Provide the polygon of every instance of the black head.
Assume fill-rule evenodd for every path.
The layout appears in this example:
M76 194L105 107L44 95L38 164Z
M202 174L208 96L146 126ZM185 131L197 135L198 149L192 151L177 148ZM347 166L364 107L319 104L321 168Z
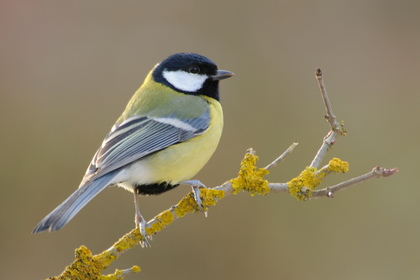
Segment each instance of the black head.
M178 53L170 56L156 66L153 72L153 77L155 81L165 85L179 92L195 95L205 95L213 98L219 101L219 95L218 82L219 80L231 77L233 73L226 71L218 70L216 65L209 59L201 55L193 53Z

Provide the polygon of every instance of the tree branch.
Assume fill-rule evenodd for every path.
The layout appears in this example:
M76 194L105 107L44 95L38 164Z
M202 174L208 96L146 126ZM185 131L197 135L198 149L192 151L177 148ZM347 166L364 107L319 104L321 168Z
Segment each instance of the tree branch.
M241 164L238 176L217 187L200 189L203 210L207 211L209 207L215 205L220 200L225 197L242 191L249 192L252 196L256 194L265 195L272 193L287 193L299 200L309 200L321 198L333 198L335 193L365 181L375 178L388 177L398 172L397 168L388 169L380 167L376 167L371 171L365 174L335 185L316 190L326 176L332 173L346 173L350 164L337 158L331 159L328 164L319 169L320 165L329 149L336 141L336 137L347 135L342 122L337 122L329 100L321 70L317 68L316 76L326 111L325 117L329 124L331 129L326 135L320 148L309 166L304 169L298 176L285 183L271 183L264 179L276 165L294 150L298 143L291 144L286 151L264 168L258 168L256 164L258 159L253 149L248 149ZM137 227L125 235L108 249L97 255L93 255L86 247L82 246L76 250L76 259L61 275L49 279L123 279L127 274L139 272L140 268L136 266L130 269L118 270L113 274L104 276L100 274L115 260L128 250L137 246L144 239ZM201 213L201 209L194 200L194 195L191 191L175 205L164 211L148 222L146 226L147 235L154 235L177 219L191 213Z

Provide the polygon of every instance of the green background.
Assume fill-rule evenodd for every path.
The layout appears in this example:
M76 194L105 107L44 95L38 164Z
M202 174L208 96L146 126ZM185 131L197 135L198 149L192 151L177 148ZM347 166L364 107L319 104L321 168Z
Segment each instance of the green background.
M211 188L235 176L247 147L253 147L260 157L259 166L266 166L293 142L300 142L296 150L267 177L272 182L287 182L310 163L329 128L323 117L325 113L314 74L315 68L322 68L335 115L346 124L348 135L339 139L327 156L350 161L350 173L329 176L323 187L368 172L376 165L401 168L397 175L387 179L372 180L340 193L333 199L299 202L285 194L250 197L247 193L228 197L210 210L208 219L201 215L190 215L178 220L156 236L150 249L135 248L116 261L108 271L140 265L142 272L127 279L416 279L420 274L420 239L418 165L420 82L420 1L187 1L79 1L29 1L1 0L0 5L0 109L1 122L0 269L2 279L39 279L59 274L73 259L74 249L83 244L97 254L134 227L134 207L131 194L119 188L109 188L95 199L64 228L58 232L31 235L32 228L77 187L93 155L104 137L150 69L169 54L182 51L195 52L208 56L221 68L235 72L235 77L221 83L222 104L225 112L225 129L219 148L208 164L196 177ZM150 218L174 204L189 191L189 187L181 187L162 196L141 198L141 208L145 217Z

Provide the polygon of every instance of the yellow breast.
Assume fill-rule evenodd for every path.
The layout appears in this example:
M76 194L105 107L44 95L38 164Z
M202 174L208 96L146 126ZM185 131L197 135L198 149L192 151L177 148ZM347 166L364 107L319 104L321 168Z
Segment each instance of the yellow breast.
M221 106L219 102L213 99L203 96L208 102L211 120L208 128L200 135L178 144L173 145L158 152L145 157L131 165L120 173L121 178L125 178L128 184L120 185L130 191L134 185L145 185L166 182L170 184L176 184L191 179L203 168L215 151L221 137L223 126L223 114Z

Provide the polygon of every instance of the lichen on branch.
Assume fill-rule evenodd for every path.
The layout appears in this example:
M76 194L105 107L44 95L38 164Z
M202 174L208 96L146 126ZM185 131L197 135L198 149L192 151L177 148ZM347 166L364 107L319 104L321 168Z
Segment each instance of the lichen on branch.
M333 172L337 172L344 173L349 170L348 166L349 166L348 162L343 161L338 158L333 158L328 164L319 170L314 167L306 167L299 175L288 182L288 186L290 195L294 197L299 201L305 200L312 196L314 191L322 182L323 178Z
M264 195L268 194L271 190L268 185L268 181L262 178L270 172L266 169L256 167L256 163L258 159L258 156L256 156L254 151L251 149L247 151L244 159L242 160L240 169L238 177L230 180L233 190L233 194L236 194L241 191L249 192L253 196L256 194Z

